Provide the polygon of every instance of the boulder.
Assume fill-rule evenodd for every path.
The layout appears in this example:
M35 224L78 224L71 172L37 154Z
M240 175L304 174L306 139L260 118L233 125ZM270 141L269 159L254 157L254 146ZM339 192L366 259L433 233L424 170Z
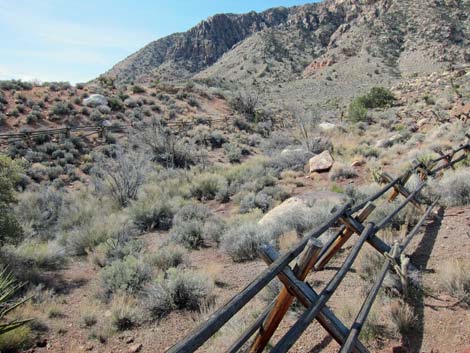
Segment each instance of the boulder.
M336 126L336 124L331 123L327 122L323 122L318 125L322 130L327 131L334 129Z
M330 170L334 163L334 160L329 151L326 150L321 153L313 157L309 160L309 172L312 173L317 172L321 173L322 172L326 172Z
M107 99L105 96L98 94L92 94L87 98L83 100L84 105L91 107L106 106L108 103Z
M279 205L268 212L263 217L259 222L259 224L268 228L271 226L269 225L287 223L293 227L296 220L296 216L308 214L315 217L315 208L318 203L321 203L320 209L325 207L324 203L331 207L343 205L349 198L343 194L327 191L317 191L315 192L308 192L300 195L294 196L286 200ZM323 243L328 235L326 232L325 237L321 237L320 239ZM292 229L286 230L291 231Z

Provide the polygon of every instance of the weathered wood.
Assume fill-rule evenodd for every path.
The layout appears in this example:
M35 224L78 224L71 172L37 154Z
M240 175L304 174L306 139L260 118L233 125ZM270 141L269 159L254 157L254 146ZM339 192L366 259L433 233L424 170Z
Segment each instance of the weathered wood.
M403 185L401 183L397 183L394 187L394 193L390 196L388 201L391 202L395 199L398 194L402 194L405 198L409 196L410 195L410 191ZM421 204L416 200L411 198L410 202L419 209L421 210L422 208ZM387 181L389 182L393 180L393 179L389 174L384 172L383 174L382 172L382 177Z
M311 232L293 249L279 258L268 268L264 271L252 282L226 304L221 308L211 315L209 319L198 327L195 331L184 339L167 350L168 353L185 353L194 352L228 321L242 308L286 266L302 252L310 238L316 238L323 233L343 215L346 210L350 208L350 203L345 203L334 215L315 231Z
M290 293L286 287L283 287L279 294L274 307L267 319L260 329L260 331L256 337L249 350L250 353L261 353L263 351L291 305L295 297ZM306 247L305 251L301 254L293 272L299 280L305 280L308 273L314 265L321 250L321 242L316 239L310 239Z
M368 237L377 231L373 223L368 223L352 250L339 270L325 288L319 295L315 304L307 310L305 312L275 346L270 353L286 353L299 338L305 330L315 318L334 292L348 272L362 247Z
M284 285L292 291L302 305L310 309L317 301L319 297L317 293L309 286L304 282L298 280L292 270L287 265L286 268L280 273L278 277ZM343 344L345 342L348 331L346 327L335 315L329 308L325 306L320 310L316 319L339 344ZM276 260L279 255L272 247L268 246L264 248L262 259L269 264ZM368 352L361 342L357 341L353 351L356 353L364 353Z
M352 235L356 231L355 227L349 226L345 220L344 222L346 227L342 234L335 241L323 256L319 260L317 264L315 265L315 269L319 271L323 270L325 266L331 259L342 247ZM376 207L373 203L369 203L361 212L356 218L357 221L361 223L365 221L367 218L373 211Z

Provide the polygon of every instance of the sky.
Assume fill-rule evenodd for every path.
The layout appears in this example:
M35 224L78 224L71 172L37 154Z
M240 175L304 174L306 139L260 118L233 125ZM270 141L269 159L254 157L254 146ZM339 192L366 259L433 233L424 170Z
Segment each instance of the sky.
M185 31L206 18L217 13L244 13L252 10L260 11L277 6L287 7L312 2L308 0L175 0L169 1L153 0L0 0L0 80L12 78L26 80L84 82L94 78L151 41L172 33Z

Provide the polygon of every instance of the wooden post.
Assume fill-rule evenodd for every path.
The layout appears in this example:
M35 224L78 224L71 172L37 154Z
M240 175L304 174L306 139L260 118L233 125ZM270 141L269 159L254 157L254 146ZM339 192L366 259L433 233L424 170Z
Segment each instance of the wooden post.
M398 194L402 194L405 198L409 196L411 192L407 190L401 183L397 183L394 187L394 191L391 196L390 196L388 201L391 202L395 199ZM390 175L386 173L382 173L382 178L388 182L391 182L393 179ZM422 207L420 203L413 198L410 202L419 209L422 210Z
M264 349L287 312L295 297L289 293L288 289L284 286L281 290L278 296L274 307L261 327L257 335L248 352L253 353L261 353ZM304 280L309 272L313 267L322 248L320 240L315 239L310 239L306 247L306 250L301 254L293 271L296 277L300 280Z
M346 229L344 230L342 235L333 243L327 251L322 257L319 262L315 267L316 270L323 270L325 266L331 259L355 232L355 229L346 225ZM361 223L365 221L367 218L373 211L377 207L373 203L369 203L361 212L356 218L357 221Z

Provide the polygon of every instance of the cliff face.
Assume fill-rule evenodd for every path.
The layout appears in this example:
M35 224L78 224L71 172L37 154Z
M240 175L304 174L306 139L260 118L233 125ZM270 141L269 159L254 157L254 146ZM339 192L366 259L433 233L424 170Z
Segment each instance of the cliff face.
M187 76L209 66L214 63L226 52L230 50L233 46L254 33L270 27L277 26L286 21L289 11L285 8L275 8L261 13L251 12L243 15L219 14L211 17L184 33L174 34L152 42L137 52L117 64L104 75L117 77L118 82L128 82L138 79L163 65L173 65L180 67L171 74L176 78Z
M244 84L270 84L314 77L319 80L318 73L332 68L334 75L327 76L341 78L342 66L348 65L348 75L355 72L359 78L372 66L378 81L387 82L403 75L420 71L431 72L449 64L469 61L470 26L468 17L470 12L470 0L327 0L323 2L288 8L275 8L260 13L252 12L240 15L221 14L211 17L184 33L174 34L151 43L114 66L105 75L115 78L118 83L158 79L170 80L186 78L212 78L234 80Z

